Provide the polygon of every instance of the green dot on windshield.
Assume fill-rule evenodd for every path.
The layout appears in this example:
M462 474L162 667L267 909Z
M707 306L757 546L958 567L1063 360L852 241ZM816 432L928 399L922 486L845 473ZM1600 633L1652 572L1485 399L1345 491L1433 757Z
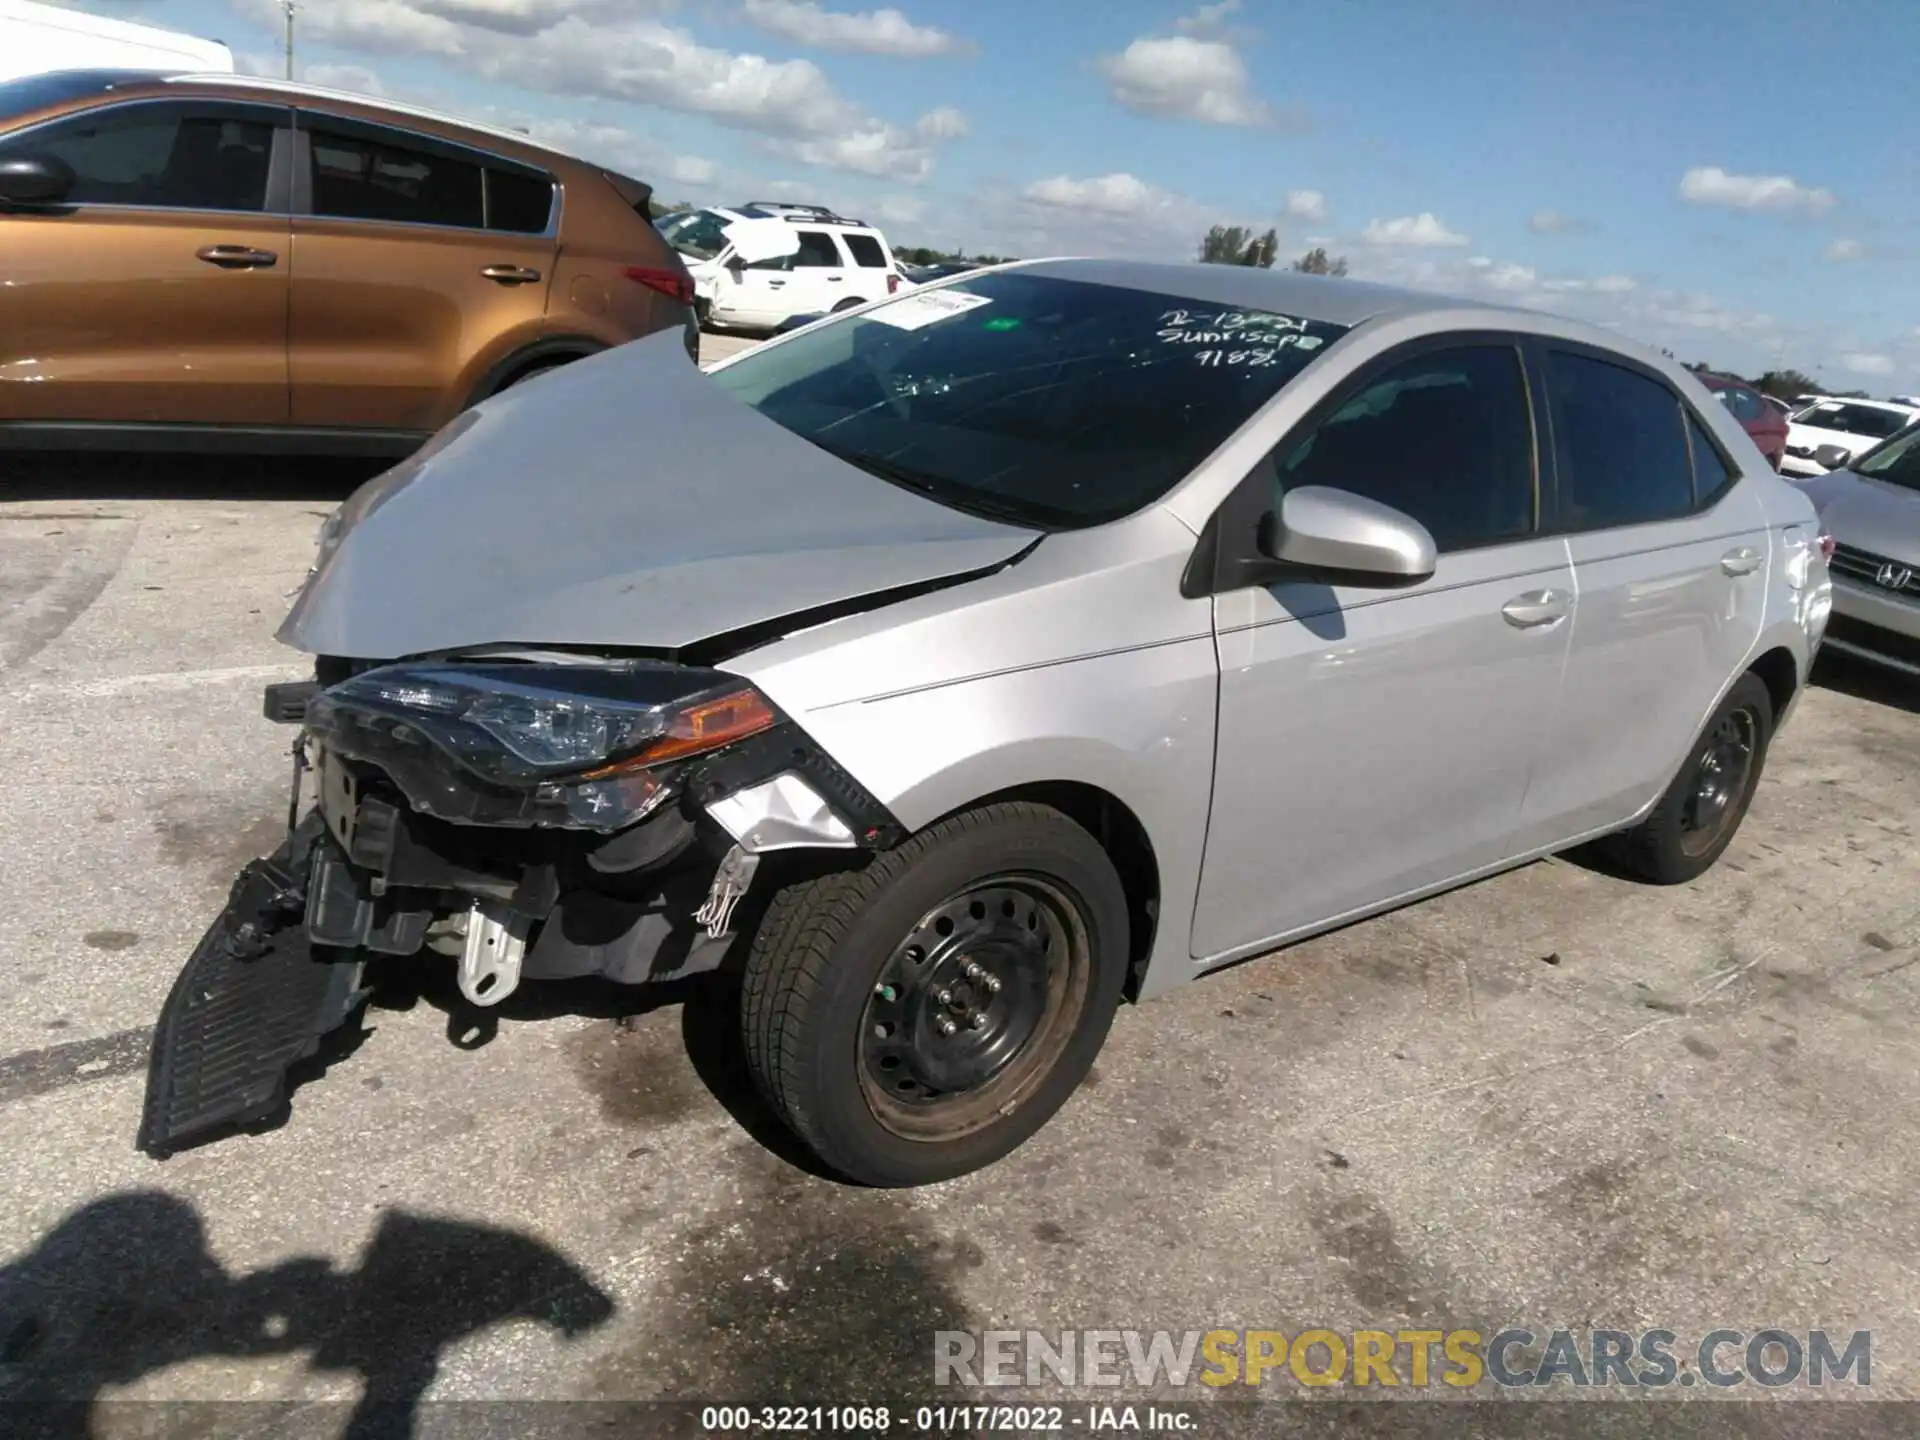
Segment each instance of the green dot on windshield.
M983 330L1000 332L1012 330L1020 327L1024 321L1017 317L1000 316L984 321Z

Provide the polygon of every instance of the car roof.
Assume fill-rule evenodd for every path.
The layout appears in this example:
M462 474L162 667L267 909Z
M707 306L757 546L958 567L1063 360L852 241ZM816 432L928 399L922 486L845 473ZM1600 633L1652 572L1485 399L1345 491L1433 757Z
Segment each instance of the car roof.
M272 78L215 72L170 74L152 77L170 85L193 85L235 90L258 91L285 96L292 100L307 99L350 104L389 114L421 120L450 129L489 136L529 150L577 162L572 154L542 143L526 133L451 114L370 95Z
M1827 403L1854 405L1901 415L1912 415L1916 413L1916 407L1905 404L1886 402L1853 396L1826 395L1817 397L1813 400L1812 405Z

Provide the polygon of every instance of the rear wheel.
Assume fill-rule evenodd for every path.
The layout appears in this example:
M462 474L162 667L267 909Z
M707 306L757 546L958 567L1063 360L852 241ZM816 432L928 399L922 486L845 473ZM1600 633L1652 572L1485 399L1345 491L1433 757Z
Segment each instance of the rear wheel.
M893 1186L927 1183L966 1173L999 1159L1035 1133L1077 1088L1095 1058L1119 1001L1128 949L1128 914L1119 876L1093 837L1061 813L1035 804L997 804L948 819L858 870L796 882L776 895L752 942L743 986L743 1024L749 1065L762 1092L798 1136L833 1170L862 1183Z
M1652 811L1639 824L1605 841L1606 852L1631 874L1654 883L1671 884L1689 882L1710 868L1731 842L1749 807L1763 769L1774 720L1770 694L1762 681L1750 672L1737 680L1696 741L1678 775Z
M865 299L850 297L836 304L830 313L838 313L858 307L866 303Z

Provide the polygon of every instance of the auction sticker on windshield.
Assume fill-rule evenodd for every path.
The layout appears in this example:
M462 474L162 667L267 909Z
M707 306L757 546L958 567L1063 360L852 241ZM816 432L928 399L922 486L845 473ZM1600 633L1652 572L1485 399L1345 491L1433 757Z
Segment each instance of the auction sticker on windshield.
M866 318L903 330L913 330L991 303L990 298L956 290L941 290L929 293L909 295L873 311Z

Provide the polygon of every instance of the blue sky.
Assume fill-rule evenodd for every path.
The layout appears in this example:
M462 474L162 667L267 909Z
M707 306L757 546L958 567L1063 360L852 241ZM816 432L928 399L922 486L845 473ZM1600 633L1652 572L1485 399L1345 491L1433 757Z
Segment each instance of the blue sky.
M1525 0L1225 0L1214 4L1062 0L566 0L304 0L296 56L305 76L528 126L537 136L632 170L666 197L708 202L782 196L817 200L877 221L894 242L1017 253L1113 253L1183 259L1212 222L1279 225L1289 253L1324 243L1361 275L1579 313L1676 353L1752 373L1783 361L1838 388L1920 393L1919 87L1891 77L1920 41L1920 7L1909 0L1847 0L1817 8L1769 0ZM249 64L279 70L279 0L87 0L87 8L222 38Z

